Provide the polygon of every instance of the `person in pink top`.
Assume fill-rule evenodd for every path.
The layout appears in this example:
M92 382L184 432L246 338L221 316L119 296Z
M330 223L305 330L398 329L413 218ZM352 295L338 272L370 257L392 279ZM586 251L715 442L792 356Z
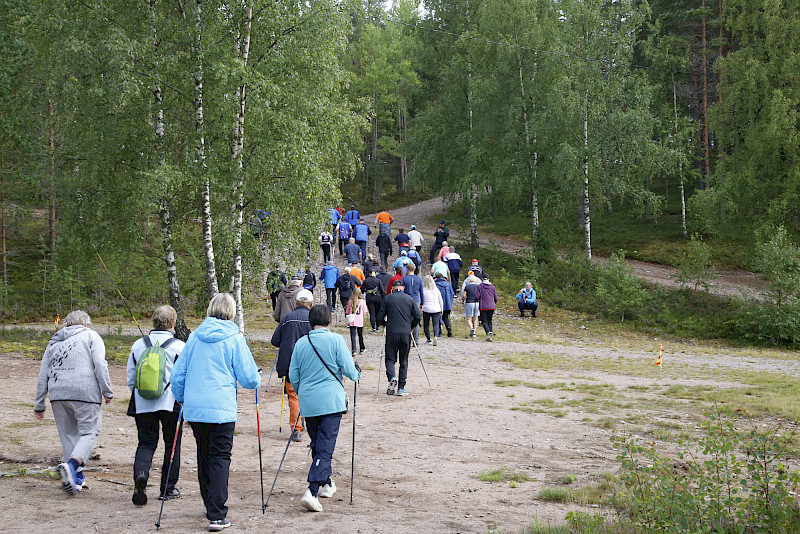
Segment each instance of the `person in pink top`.
M442 242L442 246L438 253L438 258L444 261L444 258L450 253L450 249L447 241L443 241L445 242Z
M360 288L356 287L349 299L345 311L345 315L353 315L352 319L348 324L350 334L352 355L356 355L356 336L358 337L359 347L359 355L365 351L365 347L363 335L364 317L367 307Z

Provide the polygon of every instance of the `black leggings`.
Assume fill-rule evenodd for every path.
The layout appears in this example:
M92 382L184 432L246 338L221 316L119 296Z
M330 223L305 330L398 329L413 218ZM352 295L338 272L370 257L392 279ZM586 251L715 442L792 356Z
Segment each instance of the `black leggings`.
M441 313L439 312L433 313L423 312L424 330L425 335L427 340L430 341L431 338L430 333L430 325L431 319L433 322L433 327L434 337L440 337L440 321Z
M452 329L450 319L450 315L452 311L453 310L445 310L442 314L442 319L446 327L449 336L452 331Z
M371 328L374 330L378 329L377 317L382 301L382 299L379 294L366 294L366 303L369 311Z
M355 354L356 350L356 334L358 337L359 346L361 351L365 351L365 346L363 336L363 327L348 326L350 332L351 346L352 353Z
M480 316L482 324L486 334L493 332L492 323L495 310L480 310Z

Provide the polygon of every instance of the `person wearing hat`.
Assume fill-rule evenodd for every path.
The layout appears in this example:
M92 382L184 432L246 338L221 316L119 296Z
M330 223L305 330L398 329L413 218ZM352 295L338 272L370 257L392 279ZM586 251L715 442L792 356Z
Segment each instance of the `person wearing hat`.
M415 266L415 270L420 273L420 267L422 259L416 249L412 248L407 251L407 257L412 260Z
M408 254L407 250L400 250L400 256L393 262L392 267L393 269L397 269L397 267L402 267L402 271L404 276L406 273L408 263L409 264L415 263L406 255Z
M442 247L442 243L448 240L449 236L449 231L446 227L445 221L441 220L438 228L434 233L435 242L431 249L429 261L433 264L439 251Z
M395 218L389 214L387 210L384 209L376 215L375 224L379 229L379 233L386 233L389 237L391 234L391 225Z
M381 232L376 239L376 245L378 249L380 256L380 262L383 267L386 268L388 267L388 258L392 253L392 242L389 234Z
M488 273L480 266L477 259L472 259L471 266L470 264L469 270L481 281L484 277L488 277Z
M279 323L283 317L295 309L297 295L302 289L302 282L303 276L299 274L294 274L287 286L283 288L278 296L276 305L273 314L274 320Z
M386 325L385 348L386 374L389 384L386 395L406 396L409 392L405 389L407 378L408 360L411 344L411 330L419 326L422 316L420 307L410 295L405 294L402 280L396 280L392 286L392 292L384 298L378 313L378 325ZM395 374L395 364L399 361L398 375Z
M410 247L418 253L422 250L422 244L424 241L422 234L417 230L415 225L411 225L411 229L408 233Z
M302 441L303 424L297 420L300 413L298 396L288 378L288 374L294 347L297 341L310 331L309 318L309 310L314 304L313 294L306 288L297 293L295 309L281 319L280 323L273 333L270 344L278 348L278 358L276 367L279 378L286 378L284 393L288 396L289 410L290 414L289 420L292 431L291 439L297 442Z

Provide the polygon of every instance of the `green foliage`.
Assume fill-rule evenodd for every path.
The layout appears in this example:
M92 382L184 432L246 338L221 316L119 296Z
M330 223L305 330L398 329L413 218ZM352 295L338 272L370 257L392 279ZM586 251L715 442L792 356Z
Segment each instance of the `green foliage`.
M800 347L800 303L796 300L788 304L779 305L770 303L748 302L742 306L742 311L731 322L739 336L760 345L786 345L792 347Z
M707 291L711 283L717 276L716 270L711 262L711 247L702 241L704 240L696 233L691 236L687 251L680 254L680 260L676 271L673 276L683 287L688 284L692 284L696 291L700 285Z
M800 480L796 471L790 471L783 463L791 438L779 425L762 433L754 423L749 431L740 431L739 426L747 421L742 419L740 414L724 406L716 405L707 411L700 438L697 444L680 443L677 461L658 452L655 442L644 443L636 436L612 436L612 442L621 464L622 491L616 498L623 517L649 532L677 533L681 532L764 533L791 533L800 528L800 511L793 496ZM603 519L572 516L569 520L571 524L580 523L591 527L581 532L606 532Z
M628 266L625 260L624 252L621 251L612 255L606 267L601 269L596 289L596 294L600 302L600 311L606 316L624 321L626 317L631 318L641 311L642 306L648 298L648 294L641 279L632 274L632 268Z
M769 234L768 240L757 244L755 258L755 265L770 283L770 293L776 306L780 306L793 301L800 291L800 248L793 243L784 227L780 226L773 231L767 230L763 232Z

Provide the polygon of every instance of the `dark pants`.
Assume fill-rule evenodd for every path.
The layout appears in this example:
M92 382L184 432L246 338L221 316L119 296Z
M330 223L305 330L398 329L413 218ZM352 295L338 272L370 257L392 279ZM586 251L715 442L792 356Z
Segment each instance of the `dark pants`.
M280 292L275 292L277 293L270 293L271 302L273 311L275 310L277 302L277 299L280 294Z
M415 249L418 253L421 252L422 248L422 246L420 245L414 247Z
M382 299L379 294L367 294L366 299L366 303L369 311L370 317L370 323L373 330L376 330L378 327L377 318L378 312L382 302Z
M431 319L433 322L433 327L434 337L440 337L440 327L441 313L439 312L433 313L423 312L424 330L425 336L428 341L432 340L431 339L430 332L430 325Z
M353 355L356 351L356 336L358 337L359 345L361 351L365 350L365 346L363 336L363 327L348 326L350 332L351 348Z
M362 261L366 261L367 255L367 241L356 241L356 245L357 243L361 249L362 256L361 257Z
M339 240L338 238L338 245L339 253L340 255L344 255L343 247L346 245L348 240L345 237L344 239L340 238Z
M335 302L336 294L336 288L326 288L326 294L327 304L332 311L336 306L336 300Z
M350 295L343 296L340 291L339 295L341 304L341 305L343 309L346 309L347 304L350 297L352 293L352 291Z
M317 496L319 487L331 483L331 476L332 472L331 463L338 435L342 414L336 413L320 416L306 417L305 420L308 433L311 440L310 445L312 461L308 474L309 489L313 495Z
M450 279L453 290L457 296L460 288L459 283L460 271L453 271L449 271L450 275Z
M331 260L331 245L329 244L321 244L321 246L323 257L323 261L326 262Z
M135 419L138 435L138 445L135 455L133 471L135 479L141 477L148 479L153 457L159 441L159 425L162 432L165 445L163 462L161 471L160 496L173 489L178 481L180 468L180 449L181 437L178 436L173 457L173 461L168 480L167 475L173 443L178 424L178 413L165 411L136 414Z
M235 426L234 422L216 424L210 423L190 422L196 440L197 450L198 479L201 493L206 509L206 517L211 521L220 520L226 517L228 509L225 505L228 497L228 484L232 445Z
M493 317L495 310L480 310L480 318L484 329L487 336L491 332L493 332Z
M385 360L387 380L391 381L395 376L395 364L399 358L399 366L398 387L403 388L405 387L407 377L408 359L411 343L411 339L410 334L387 334L385 344Z
M538 308L538 302L529 303L522 300L518 301L519 312L520 311L520 316L524 316L524 312L526 309L532 311L532 316L536 318L536 311Z
M435 243L431 249L429 259L431 264L435 263L438 253L442 246L441 243Z
M443 322L445 325L448 333L448 337L452 336L452 329L450 319L450 317L452 310L445 310L442 314L442 318Z
M381 264L384 268L388 269L388 260L389 252L381 252L380 254L380 258Z

